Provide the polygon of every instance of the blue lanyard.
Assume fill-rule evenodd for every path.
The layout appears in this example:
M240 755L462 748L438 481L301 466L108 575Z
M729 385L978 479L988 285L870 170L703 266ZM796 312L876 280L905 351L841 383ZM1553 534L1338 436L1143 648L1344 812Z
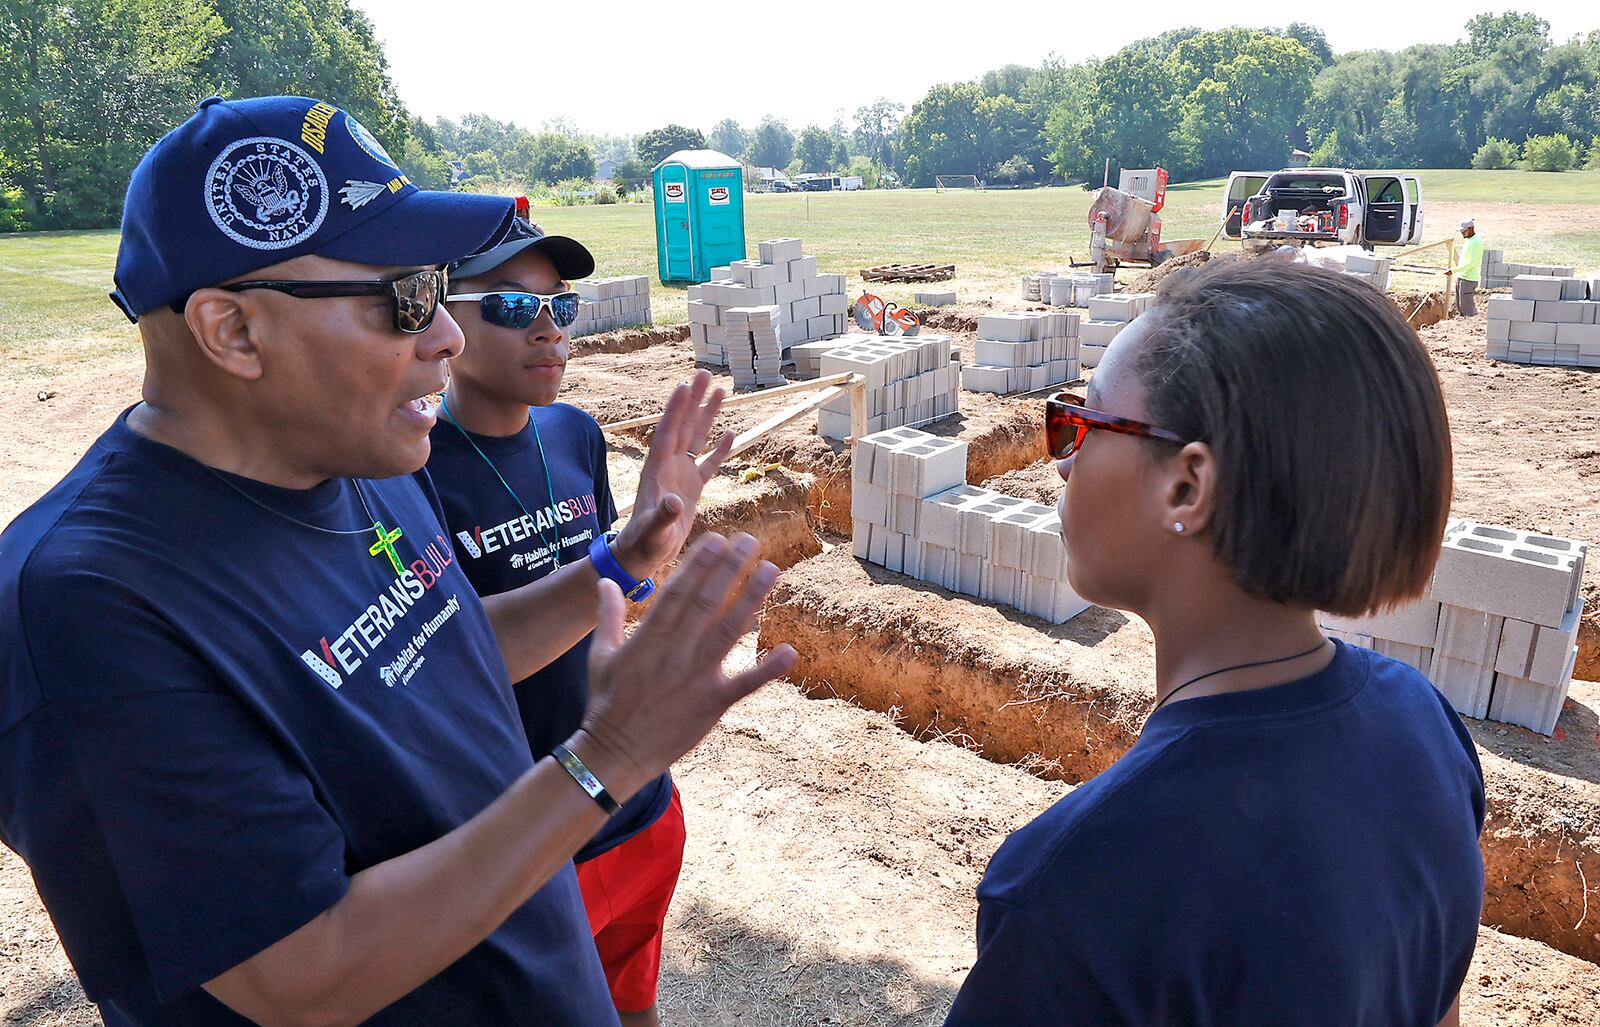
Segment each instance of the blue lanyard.
M535 527L540 541L551 547L554 566L560 567L560 525L554 510L554 493L548 465L542 445L536 419L530 409L529 423L533 430L536 446L545 474L550 505L550 515L555 534L553 541L546 542L543 530L538 528L537 518L532 514L492 461L478 446L469 433L462 427L449 410L446 402L441 399L441 411L449 422L454 425L495 475Z

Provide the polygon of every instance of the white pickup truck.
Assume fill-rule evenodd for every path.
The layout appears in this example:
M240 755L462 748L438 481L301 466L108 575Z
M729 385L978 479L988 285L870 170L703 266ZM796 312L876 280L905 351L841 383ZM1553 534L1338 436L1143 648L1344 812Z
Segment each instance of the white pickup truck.
M1225 192L1221 225L1224 238L1299 243L1357 244L1370 248L1375 245L1409 245L1420 242L1423 228L1422 188L1419 176L1399 171L1362 172L1327 168L1296 168L1270 172L1231 172Z

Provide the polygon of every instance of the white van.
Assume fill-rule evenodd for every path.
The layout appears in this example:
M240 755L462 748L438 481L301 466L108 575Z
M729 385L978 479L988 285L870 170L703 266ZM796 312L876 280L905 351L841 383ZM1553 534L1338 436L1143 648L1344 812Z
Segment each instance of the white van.
M1232 172L1225 191L1221 224L1224 238L1291 242L1402 246L1420 243L1423 229L1422 190L1419 176L1401 171L1362 172L1325 168L1300 168L1266 172Z

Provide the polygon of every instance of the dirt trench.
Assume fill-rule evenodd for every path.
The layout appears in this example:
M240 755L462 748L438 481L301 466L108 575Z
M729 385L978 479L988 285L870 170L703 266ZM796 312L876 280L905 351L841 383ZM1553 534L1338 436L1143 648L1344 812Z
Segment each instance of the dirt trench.
M1052 626L1017 612L989 606L856 560L843 545L796 566L782 578L761 619L759 645L764 649L788 641L801 655L791 678L812 696L845 698L890 714L912 735L957 741L1000 763L1017 764L1047 777L1078 783L1106 769L1130 748L1154 698L1153 643L1145 624L1097 607L1063 625ZM1558 745L1523 729L1472 721L1484 765L1489 807L1482 842L1487 881L1483 922L1591 961L1600 961L1600 766L1599 685L1576 681L1558 727L1569 745Z

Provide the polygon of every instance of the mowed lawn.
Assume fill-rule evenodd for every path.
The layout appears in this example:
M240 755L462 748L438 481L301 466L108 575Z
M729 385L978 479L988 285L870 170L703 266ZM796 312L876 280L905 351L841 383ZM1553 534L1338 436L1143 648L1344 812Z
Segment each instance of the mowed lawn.
M860 268L887 262L954 263L959 271L953 286L964 299L992 298L1002 303L1015 295L1018 277L1031 271L1065 268L1071 259L1086 260L1089 193L1078 187L986 192L914 190L748 196L747 234L752 254L757 240L787 236L800 237L823 270L849 273L854 292ZM0 374L32 374L134 343L132 328L108 300L117 241L115 231L0 235ZM1421 171L1426 202L1438 207L1427 219L1427 240L1445 239L1462 213L1477 210L1488 246L1505 249L1518 261L1574 265L1592 274L1600 264L1600 172L1443 171ZM653 282L656 263L652 206L626 205L537 208L534 216L548 231L574 235L595 251L601 275L644 274L651 276L656 321L671 324L685 319L682 289ZM1223 182L1214 180L1172 186L1164 213L1166 238L1212 238L1221 211ZM876 290L892 301L909 302L922 287L886 285ZM1519 211L1545 211L1541 231L1518 229Z

